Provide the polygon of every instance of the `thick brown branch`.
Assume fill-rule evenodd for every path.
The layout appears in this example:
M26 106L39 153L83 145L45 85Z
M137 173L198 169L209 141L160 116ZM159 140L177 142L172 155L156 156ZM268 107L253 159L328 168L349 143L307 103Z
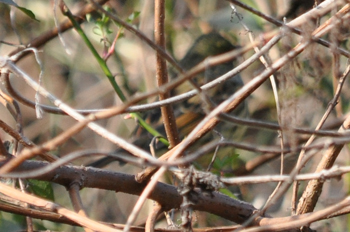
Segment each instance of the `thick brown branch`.
M68 187L74 182L80 183L82 188L97 188L127 193L134 195L140 195L146 185L145 182L141 184L135 181L134 176L126 174L108 171L92 168L69 166L64 166L36 178L40 180L53 182ZM193 208L196 210L208 212L238 223L242 223L249 218L256 208L248 203L229 198L229 197L220 193L214 192L212 196L204 195L201 192L197 191L193 196L196 203ZM182 202L182 197L174 186L169 185L162 183L158 183L149 198L156 201L161 204L164 210L169 210L173 208L179 208ZM15 170L22 172L45 167L48 163L36 161L26 161ZM4 162L0 162L0 166L4 164Z

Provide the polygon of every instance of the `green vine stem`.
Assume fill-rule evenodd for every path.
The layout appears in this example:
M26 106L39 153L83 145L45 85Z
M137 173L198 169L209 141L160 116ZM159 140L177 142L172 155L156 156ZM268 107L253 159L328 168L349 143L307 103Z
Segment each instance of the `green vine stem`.
M80 26L80 25L76 20L74 16L68 8L63 1L61 1L60 6L63 15L67 16L72 23L74 27L85 43L90 50L100 66L102 70L109 80L112 86L122 102L126 102L126 98L122 91L116 82L115 79L107 65L106 61L101 57L92 44ZM169 146L169 142L165 139L163 135L162 135L150 125L144 121L140 114L136 113L130 113L131 118L135 119L138 123L138 124L144 128L151 134L156 137L159 137L159 141L166 145L167 146Z

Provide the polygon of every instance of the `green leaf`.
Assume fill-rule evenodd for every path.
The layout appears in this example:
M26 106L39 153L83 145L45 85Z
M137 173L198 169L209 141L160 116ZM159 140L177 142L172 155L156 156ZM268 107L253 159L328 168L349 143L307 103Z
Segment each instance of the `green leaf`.
M229 167L233 167L231 166L236 163L239 158L239 154L230 154L232 155L227 155L220 159L219 157L216 158L214 162L213 167L214 169L219 170Z
M231 164L232 164L238 159L239 155L240 154L233 154L225 156L222 160L223 165L226 166L231 166Z
M86 17L87 21L92 23L96 25L95 26L93 29L93 33L99 36L103 36L104 37L106 33L107 35L113 33L112 29L111 31L110 28L110 19L107 15L103 14L102 15L100 14L95 13L93 14L87 14ZM106 7L105 6L105 10L110 11L111 11L110 8Z
M33 179L28 181L30 185L30 188L34 194L43 198L53 201L54 199L54 194L51 183L43 181L33 180Z
M218 191L234 199L238 199L231 191L226 188L225 189L221 189Z
M223 163L219 157L216 157L216 158L213 164L213 168L217 170L219 170L223 168Z
M2 3L13 6L17 8L32 19L33 19L39 22L39 21L40 20L36 19L35 14L31 11L25 8L21 7L11 0L0 0L0 3Z
M99 36L103 36L103 31L102 33L101 27L97 26L95 26L95 28L94 26L92 30L94 34Z
M18 6L17 8L22 11L22 12L28 16L32 19L39 22L39 21L35 16L35 14L31 11L25 8L21 7Z
M126 21L129 23L133 23L131 22L133 21L137 18L139 18L137 17L141 14L140 13L139 11L136 11L134 12L130 15Z

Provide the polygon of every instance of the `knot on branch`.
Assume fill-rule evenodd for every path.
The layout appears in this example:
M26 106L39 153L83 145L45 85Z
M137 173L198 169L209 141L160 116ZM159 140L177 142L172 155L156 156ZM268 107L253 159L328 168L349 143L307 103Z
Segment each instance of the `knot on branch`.
M209 172L205 172L196 170L192 165L191 167L187 169L183 169L180 171L175 173L182 183L182 184L179 188L179 192L181 195L185 195L194 190L194 188L201 188L199 189L206 193L210 193L224 187L224 184L220 181L219 177Z

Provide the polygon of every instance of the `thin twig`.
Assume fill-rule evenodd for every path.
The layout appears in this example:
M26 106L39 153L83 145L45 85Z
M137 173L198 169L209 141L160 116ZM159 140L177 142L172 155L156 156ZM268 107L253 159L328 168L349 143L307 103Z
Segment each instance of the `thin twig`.
M226 178L220 177L220 181L227 185L237 185L252 184L272 182L285 182L290 181L290 176L288 175L267 175L263 176L258 176L238 177ZM350 171L350 166L347 166L343 167L334 167L331 169L326 170L326 169L323 170L317 173L301 174L297 175L294 179L298 181L313 180L325 181L326 179L333 178L338 178L344 174L349 173Z
M11 160L5 165L0 169L0 173L6 173L12 170L26 160L40 154L42 155L42 156L46 154L44 152L50 151L56 148L61 144L68 140L71 136L85 128L86 124L90 121L86 121L79 123L74 125L74 126L63 132L59 135L40 146L33 146L30 148L25 149L15 158Z
M279 99L276 81L275 75L273 74L269 77L273 93L276 104L277 116L279 125L283 125L281 112ZM274 190L270 195L266 202L264 207L261 208L263 214L267 209L265 206L269 205L269 203L278 190L281 184L282 183L278 183ZM271 65L271 59L269 58L267 53L259 57L260 62L267 68ZM243 23L241 19L239 19L240 21L239 22L248 33L251 44L254 40L253 35L250 29ZM281 176L283 174L284 166L284 154L283 152L280 155L280 163L281 165L280 172ZM279 130L280 136L280 140L281 148L282 152L284 150L284 134L282 129L280 132ZM237 13L235 8L233 4L231 2L231 7L233 11L237 16L239 18L239 13ZM254 46L254 49L256 53L260 52L260 50L258 46Z
M258 16L275 25L279 27L287 26L290 31L299 35L303 34L302 30L295 28L302 25L310 20L314 18L318 18L324 15L335 7L340 6L343 2L339 0L338 1L328 0L321 3L318 7L313 9L294 20L286 24L251 7L237 0L227 0L230 2ZM332 47L332 43L328 41L321 38L314 38L314 41L326 47L330 48ZM345 57L350 58L350 53L349 51L339 47L337 47L338 52Z
M57 213L61 214L79 224L82 226L87 227L93 230L98 231L102 230L108 232L120 232L120 230L114 229L108 226L104 225L86 217L84 217L63 207L59 205L54 203L29 194L23 193L18 190L8 186L0 182L0 192L5 195L12 197L12 198L35 206L40 208L52 211L56 211Z
M176 147L161 157L163 159L167 159L171 156L177 157L187 147L194 142L200 138L205 134L219 122L217 116L222 113L225 113L231 111L236 107L243 101L259 86L264 82L266 77L266 73L271 73L275 70L269 69L262 74L256 77L218 106L204 118L188 136L185 140L184 140ZM262 48L260 52L255 54L246 60L240 65L228 73L222 76L224 78L228 76L233 76L238 73L239 67L250 64L257 59L263 54L281 38L278 36L272 39ZM140 173L136 176L137 180L141 182L149 179L150 176L155 172L155 168L147 168L144 172Z
M296 56L299 54L317 38L321 37L322 36L330 30L332 28L327 24L323 24L312 33L312 35L301 42L285 55L273 64L272 65L270 69L278 64L282 63L284 64L291 60ZM274 199L278 198L287 190L289 186L288 181L281 186L280 190L274 197ZM251 223L258 214L257 214L253 216L242 225L243 228ZM295 169L290 175L292 181L296 174L298 169L300 169L300 165L297 165ZM287 58L287 61L283 61L281 60L286 60ZM267 73L267 70L265 70L265 73ZM268 205L264 206L268 208Z
M149 214L147 218L147 219L145 227L145 232L154 232L155 230L155 225L157 220L157 216L162 212L162 207L159 203L155 202L154 203L152 210Z
M80 215L84 217L87 217L86 211L85 211L81 197L79 192L80 188L79 184L77 183L72 183L69 188L68 193L69 191L69 196L71 200L74 210ZM85 228L83 229L87 232L93 232L92 230L88 228Z
M59 26L44 33L32 40L27 44L26 44L24 48L22 47L15 50L10 53L9 56L12 56L19 53L25 49L26 48L31 47L38 48L49 42L51 40L57 37L58 33L62 33L66 31L71 28L73 27L72 23L68 20L63 21ZM86 4L77 12L73 13L77 18L78 23L80 23L84 22L85 17L84 16L94 11L95 11L95 9L92 4ZM18 59L22 58L29 54L28 52L24 52L26 53L21 53ZM108 0L98 0L98 4L102 4L101 5L105 4Z
M176 123L176 119L174 113L172 105L168 105L161 108L162 117L167 137L170 144L170 149L175 146L180 142L180 139ZM165 50L165 33L164 29L165 25L164 26L165 12L165 0L155 0L155 24L154 22L155 29L154 31L155 41L158 46L164 50ZM156 58L156 65L157 63L156 73L157 85L161 86L168 83L167 67L166 62L162 55L157 51ZM169 92L159 94L159 99L162 100L166 99L170 97L170 92Z
M336 92L327 109L315 130L316 130L320 129L336 105L340 95L344 82L346 78L350 73L350 65L348 65L347 69L343 74L339 81ZM295 209L296 205L296 200L298 189L298 184L299 183L295 182L293 188L293 197L292 204L293 209ZM304 158L305 152L302 150L300 154L298 159L297 166L299 166L299 164L302 160ZM307 146L309 145L315 140L316 136L312 135L309 139L305 145ZM340 128L339 132L344 131L346 130L341 129ZM346 125L344 121L343 125L341 128ZM341 145L337 145L341 147L343 146ZM335 154L336 158L337 154ZM323 169L326 167L322 168Z
M312 212L322 191L323 182L319 181L310 181L307 186L301 198L300 198L297 210L297 214L301 214L309 212ZM337 157L342 149L344 145L337 145L329 148L326 153L322 157L322 158L317 167L315 172L319 172L324 169L329 169L334 163ZM340 127L339 131L343 131L350 128L350 117L345 120L345 121L341 127ZM341 86L345 76L339 82L339 86Z
M80 114L57 98L51 94L49 92L32 80L30 76L29 76L15 65L9 58L0 57L0 63L2 64L1 68L6 69L12 70L10 71L22 78L33 88L56 105L58 107L72 117L83 124L88 122L87 126L97 133L115 143L124 149L137 156L150 159L154 159L150 154L139 148L133 145L128 143L123 139L110 132L104 128L91 121L98 119L94 116L96 115L91 115L87 118ZM106 112L103 112L102 115L106 115Z

